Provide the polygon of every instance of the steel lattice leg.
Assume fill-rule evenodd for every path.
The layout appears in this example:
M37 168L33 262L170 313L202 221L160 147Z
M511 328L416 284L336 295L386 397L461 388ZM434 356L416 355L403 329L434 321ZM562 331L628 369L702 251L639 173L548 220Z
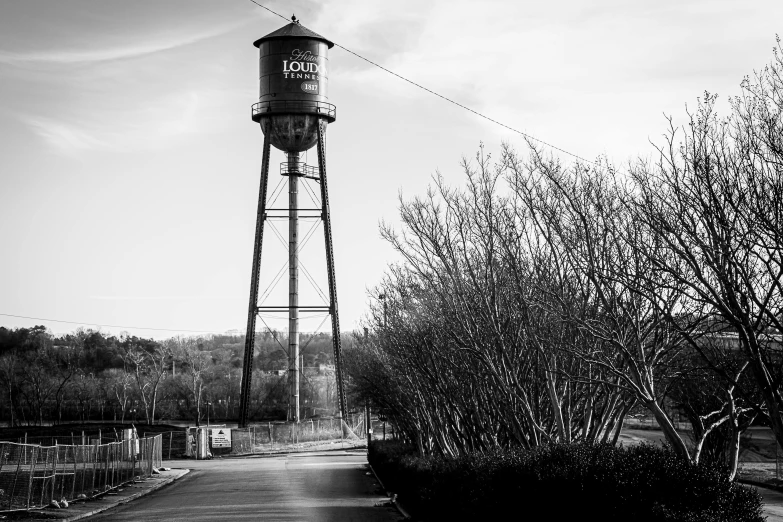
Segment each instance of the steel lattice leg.
M256 320L257 314L260 267L263 237L264 223L266 216L266 204L270 157L270 139L268 131L264 136L263 154L255 236L247 325L243 369L239 418L239 427L246 427L248 421L251 390Z
M317 146L320 174L320 185L322 204L322 218L324 226L324 231L330 303L330 310L332 317L332 329L337 387L341 416L345 421L347 412L343 376L338 306L337 302L335 270L328 194L325 156L324 129L326 122L321 121L317 127Z

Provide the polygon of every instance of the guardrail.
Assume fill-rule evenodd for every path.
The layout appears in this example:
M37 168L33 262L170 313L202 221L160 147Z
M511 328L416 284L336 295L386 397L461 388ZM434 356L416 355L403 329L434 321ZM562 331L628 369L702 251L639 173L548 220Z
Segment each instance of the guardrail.
M282 162L280 165L280 175L289 175L292 173L318 179L320 179L320 173L318 167L309 165L304 162L295 162L295 166L290 164L289 162Z
M335 105L325 102L313 100L267 100L253 104L251 108L251 117L255 122L265 115L278 114L312 114L322 116L331 122L336 119L336 109Z

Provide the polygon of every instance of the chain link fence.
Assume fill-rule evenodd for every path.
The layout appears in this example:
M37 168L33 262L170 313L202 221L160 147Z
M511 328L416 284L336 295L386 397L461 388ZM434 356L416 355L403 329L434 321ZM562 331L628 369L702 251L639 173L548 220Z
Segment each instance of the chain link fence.
M209 432L209 449L212 456L275 453L325 449L350 448L366 445L366 430L363 414L349 415L345 423L339 418L317 418L305 420L297 424L285 422L258 423L246 428L226 428L222 425L200 426ZM166 460L192 457L196 455L196 427L161 433L162 458ZM210 432L222 429L230 433L230 447L213 444Z
M187 455L187 444L188 438L187 429L185 428L180 430L164 432L158 434L161 438L161 456L163 460L167 460L183 458ZM143 437L152 437L152 434L143 433Z
M132 439L104 444L43 446L10 442L0 442L0 511L23 510L47 506L55 502L92 498L137 478L145 478L152 475L153 469L162 466L162 436Z
M308 449L312 450L337 447L344 448L349 448L366 445L366 432L363 415L350 415L344 423L340 418L324 419L314 419L303 421L297 424L291 423L270 423L251 426L247 428L232 430L232 446L229 453L218 448L213 448L213 454L218 455L226 453L231 454L251 454L272 453Z

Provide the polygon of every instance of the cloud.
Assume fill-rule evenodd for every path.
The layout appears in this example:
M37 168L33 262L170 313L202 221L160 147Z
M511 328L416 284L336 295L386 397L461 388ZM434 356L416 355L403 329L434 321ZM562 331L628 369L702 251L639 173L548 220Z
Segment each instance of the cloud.
M69 154L73 154L80 151L106 147L107 143L87 131L76 126L41 117L26 117L22 120L28 124L31 128L47 142L58 150Z
M92 63L119 60L147 55L188 45L232 31L246 22L242 21L215 27L199 33L191 34L186 33L166 36L154 41L144 41L136 42L132 45L122 47L102 48L98 44L95 49L81 50L64 50L54 49L46 51L19 53L0 50L0 63L12 65L19 65L36 63L49 64L69 64Z
M200 101L199 96L196 92L192 92L185 96L179 104L181 107L180 117L173 120L161 122L158 128L158 133L162 136L173 136L193 132L196 130L198 122L197 115Z
M101 116L100 122L67 121L34 115L19 118L56 150L67 155L73 156L85 151L98 150L119 151L146 150L166 146L168 140L195 133L206 128L206 122L201 118L197 118L202 97L216 98L215 94L204 91L183 93L165 98L143 110L121 111Z

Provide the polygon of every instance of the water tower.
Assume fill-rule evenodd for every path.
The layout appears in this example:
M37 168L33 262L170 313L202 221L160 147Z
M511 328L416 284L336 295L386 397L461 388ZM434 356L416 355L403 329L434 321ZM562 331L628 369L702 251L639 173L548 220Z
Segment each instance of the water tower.
M326 169L324 135L328 124L336 120L336 107L328 102L327 92L328 76L328 50L334 46L332 42L303 26L292 16L292 22L254 42L260 57L260 85L259 102L252 105L251 118L260 124L263 135L263 154L254 247L242 382L239 425L245 427L248 421L257 313L262 312L288 312L289 334L288 340L289 418L299 422L299 383L300 369L299 346L299 313L324 311L331 314L335 370L340 411L345 419L346 409L342 370L340 334ZM328 281L329 306L318 306L299 303L299 220L301 212L318 214L323 223ZM259 306L258 297L264 227L266 219L286 217L289 225L288 251L289 297L287 305ZM271 146L285 153L288 160L281 165L280 174L288 178L288 208L266 208ZM298 197L300 178L314 179L320 186L320 208L300 209ZM318 168L299 162L300 154L313 146L317 148Z

